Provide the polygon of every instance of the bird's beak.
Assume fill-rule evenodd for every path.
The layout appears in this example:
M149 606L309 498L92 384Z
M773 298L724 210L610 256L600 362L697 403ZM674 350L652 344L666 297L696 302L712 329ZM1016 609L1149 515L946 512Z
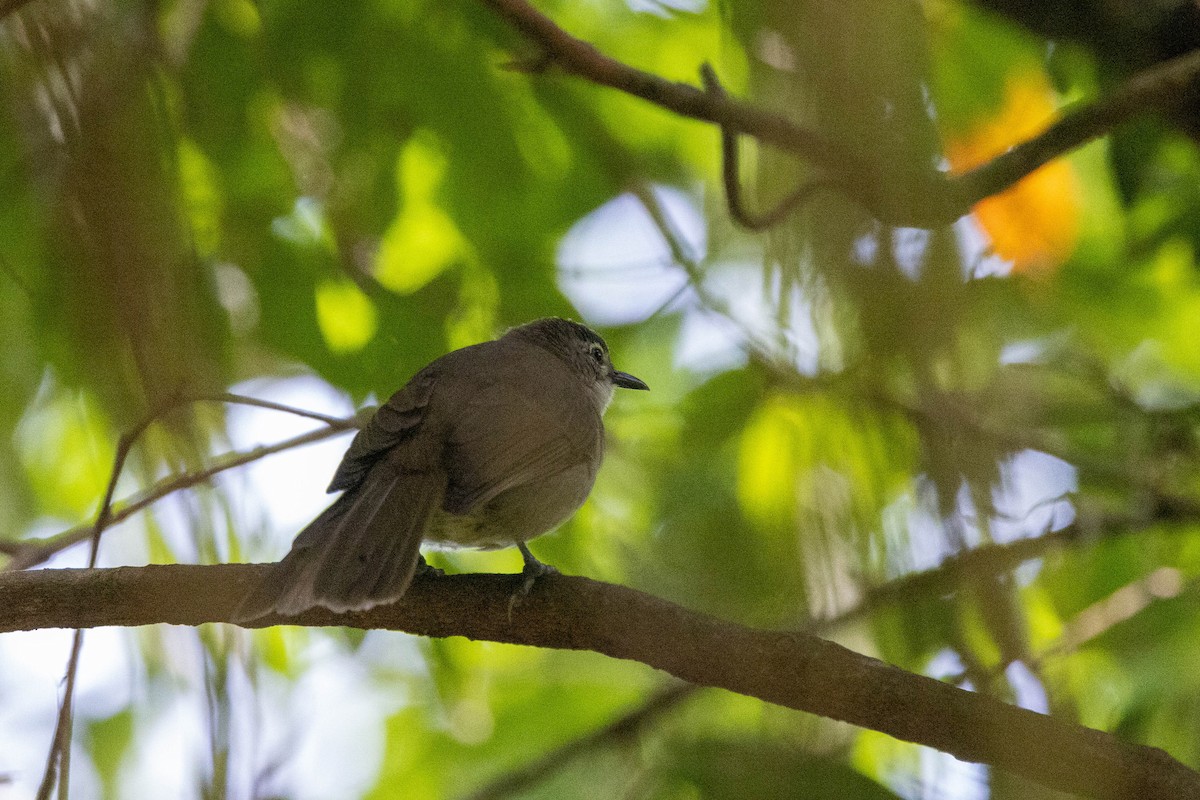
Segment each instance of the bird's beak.
M612 374L612 381L616 386L629 389L644 390L649 390L648 385L638 378L630 374L620 371L614 370Z

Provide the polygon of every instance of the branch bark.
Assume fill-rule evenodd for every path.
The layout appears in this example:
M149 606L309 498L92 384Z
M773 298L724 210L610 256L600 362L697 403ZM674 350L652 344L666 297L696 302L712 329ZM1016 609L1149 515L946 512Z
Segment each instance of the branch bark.
M896 668L813 636L799 633L755 630L702 615L636 590L577 577L551 576L539 580L528 597L509 614L514 575L458 575L417 579L402 602L363 613L340 615L318 608L289 620L267 618L256 624L339 625L397 630L433 637L452 636L541 647L590 651L646 664L698 685L719 687L781 705L884 732L899 739L927 745L969 761L986 763L1057 789L1096 798L1142 800L1200 798L1200 776L1157 749L1125 743L1108 734L1070 724ZM129 626L162 623L190 625L228 621L246 592L264 575L267 565L172 566L87 570L43 570L0 574L0 632L59 627Z
M602 53L591 44L571 35L525 0L481 0L540 49L543 55L542 64L552 64L567 73L638 97L686 117L714 123L736 132L749 134L764 142L801 156L824 168L842 173L857 170L855 160L835 144L779 115L727 96L719 96L688 84L671 81L628 65Z
M746 135L807 160L829 172L829 178L884 223L930 229L949 224L965 214L980 200L1005 190L1046 163L1114 130L1118 125L1153 111L1170 109L1190 95L1183 90L1194 85L1200 75L1200 51L1194 51L1137 73L1109 96L1092 103L1079 105L1043 132L972 171L956 176L930 170L916 181L871 174L871 170L837 145L779 115L720 93L708 92L690 85L667 80L627 65L600 52L592 45L569 34L525 0L481 0L542 51L541 65L553 64L569 74L639 97L680 115L717 124L724 131Z

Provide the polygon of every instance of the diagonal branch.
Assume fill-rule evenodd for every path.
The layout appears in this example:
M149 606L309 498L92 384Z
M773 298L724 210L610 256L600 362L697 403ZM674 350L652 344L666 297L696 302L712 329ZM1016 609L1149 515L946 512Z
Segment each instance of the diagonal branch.
M718 124L736 132L747 133L764 142L797 154L824 168L841 172L854 171L852 158L833 143L779 115L726 96L718 96L691 85L667 80L658 76L632 67L602 53L589 43L571 35L525 0L482 0L494 11L543 51L544 60L573 75L639 97L683 116Z
M956 176L930 170L915 182L873 175L863 163L816 133L802 127L783 116L726 95L662 78L635 68L599 52L592 44L574 37L525 0L481 0L543 52L542 65L553 64L569 74L636 96L683 116L717 124L726 135L744 134L804 159L829 173L830 180L887 224L930 228L952 223L982 199L1005 190L1046 163L1112 131L1121 124L1154 111L1172 108L1185 100L1200 75L1200 50L1166 61L1133 76L1105 98L1075 107L1042 133L972 171Z
M338 615L319 608L287 620L269 619L257 624L341 625L398 630L426 636L449 636L552 648L586 650L643 663L698 685L720 687L788 707L859 725L942 750L964 760L986 763L1060 790L1110 800L1200 798L1200 776L1159 750L1130 744L1102 732L1071 724L899 669L805 633L755 630L700 614L636 590L577 577L553 576L540 580L510 620L508 609L514 575L460 575L417 579L401 603L356 614ZM128 626L161 623L192 625L229 620L243 597L270 567L260 565L174 566L89 570L43 570L0 574L0 632L55 627Z
M1008 573L1019 566L1085 540L1092 542L1122 535L1136 535L1150 527L1174 523L1191 527L1200 517L1194 511L1174 520L1164 516L1145 518L1084 514L1061 529L1034 537L1001 544L984 544L948 558L936 567L904 576L866 589L859 603L831 617L816 619L804 626L804 632L826 635L890 605L918 597L927 599L953 594L964 586ZM468 800L494 800L519 794L583 753L626 739L693 695L698 686L686 683L682 688L674 685L652 695L640 706L601 728L566 744L521 767L498 777L470 795ZM1069 651L1082 640L1066 639L1040 658Z
M115 525L172 493L204 483L219 473L260 460L265 457L329 438L361 427L371 410L367 409L355 416L345 419L331 419L327 426L277 443L225 454L202 469L168 478L129 499L115 505L106 524ZM6 552L13 556L3 571L13 571L31 568L45 562L59 552L91 537L95 526L90 524L75 527L43 540L10 542L0 543L0 552Z
M520 795L533 789L550 775L561 769L564 764L592 750L615 743L633 741L641 731L694 695L698 687L693 684L673 682L653 695L632 711L619 717L610 723L586 735L568 742L516 770L504 774L469 794L465 800L497 800Z
M1151 112L1169 109L1192 97L1188 90L1194 87L1200 74L1200 50L1195 50L1133 75L1108 96L1092 103L1077 105L1039 135L1013 148L989 162L952 180L964 202L969 205L1009 187L1044 164L1110 132L1121 124Z

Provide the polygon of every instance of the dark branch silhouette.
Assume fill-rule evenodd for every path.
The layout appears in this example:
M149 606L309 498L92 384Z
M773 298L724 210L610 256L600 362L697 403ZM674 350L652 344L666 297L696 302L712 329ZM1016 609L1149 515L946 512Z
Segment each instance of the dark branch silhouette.
M819 166L841 172L846 170L853 159L835 144L779 115L729 97L719 97L694 86L668 80L625 64L602 53L589 43L572 36L524 0L482 0L543 51L537 62L540 70L551 64L568 73L641 98L681 115L718 124L797 154Z
M744 134L811 162L883 222L895 225L931 228L949 224L965 214L980 200L1005 190L1046 163L1112 131L1121 124L1151 112L1172 109L1190 95L1184 90L1194 85L1200 75L1200 50L1158 64L1133 76L1107 97L1076 106L1043 132L972 171L956 176L930 170L918 183L892 188L895 182L874 174L838 145L778 114L725 95L682 83L670 81L635 68L601 53L592 45L571 35L525 0L481 0L540 49L537 72L553 64L566 73L636 96L683 116L717 124L725 134Z
M740 225L752 231L766 230L781 222L822 189L848 193L837 181L824 178L819 178L807 181L797 187L773 207L764 212L754 213L747 208L741 195L740 164L737 132L727 126L721 125L722 174L724 189L731 218ZM713 68L708 64L702 64L701 75L706 91L723 98L727 96Z
M927 745L968 761L986 763L1057 789L1095 798L1179 799L1200 796L1200 776L1158 749L1129 744L1103 732L1077 726L899 669L811 635L796 632L755 630L700 614L636 590L577 577L551 576L539 581L509 617L509 603L519 575L459 575L418 579L399 604L341 616L318 608L291 619L264 618L255 625L287 624L392 629L432 637L463 636L472 639L563 649L585 650L640 662L697 685L719 687L781 705L884 732L899 739ZM87 570L42 570L0 574L0 632L55 627L131 626L158 623L191 625L228 621L247 591L271 568L262 565L174 566Z

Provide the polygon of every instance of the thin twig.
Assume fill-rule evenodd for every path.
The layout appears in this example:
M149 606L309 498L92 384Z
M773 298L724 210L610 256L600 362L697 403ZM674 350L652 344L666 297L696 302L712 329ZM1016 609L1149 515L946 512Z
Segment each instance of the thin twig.
M329 434L345 429L344 420L268 401L227 393L216 395L173 399L147 415L118 440L110 477L95 523L82 530L82 536L90 537L88 568L95 569L102 532L116 520L113 510L115 491L133 446L152 424L180 406L195 402L217 402L247 405L282 411L325 422L329 428L315 433ZM37 800L48 800L57 778L60 799L65 800L69 794L69 758L73 697L84 632L78 628L74 634L72 647L66 669L63 694L42 780L37 793ZM235 458L220 466L183 476L168 483L172 492L186 485L195 485L240 460ZM262 458L270 448L258 448L257 458ZM133 513L132 503L125 514ZM147 500L142 507L154 501Z
M115 525L170 494L202 483L222 472L254 462L268 456L332 437L361 426L365 413L344 419L335 420L326 428L315 430L271 445L261 446L245 451L236 451L221 456L206 468L165 479L147 490L120 503L118 508L112 512L109 525ZM17 571L30 568L42 563L63 550L88 538L94 526L84 525L60 533L48 539L35 542L7 542L0 551L9 552L13 556L3 571Z
M573 740L510 772L491 781L467 796L466 800L500 800L527 791L541 783L568 763L586 753L620 740L633 739L648 725L698 692L701 687L685 683L675 683L658 691L634 710L621 716L612 722L582 737Z
M343 426L348 421L344 418L327 415L284 404L252 397L230 393L196 396L188 402L211 402L243 405L278 411L322 422L332 426Z
M717 297L705 287L702 265L689 250L666 210L659 202L650 188L644 185L636 185L630 190L641 204L670 251L673 260L686 274L688 283L698 296L702 309L723 319L736 329L742 340L739 344L751 360L760 361L774 370L791 372L799 382L806 379L781 363L770 345L766 343L740 319L722 299Z
M832 179L820 178L804 182L787 195L783 200L767 211L755 214L747 208L742 197L740 177L740 157L737 131L725 125L721 125L722 177L729 212L732 219L746 229L757 232L766 230L780 223L818 192L824 189L848 193L845 186ZM701 67L702 82L707 92L723 99L728 97L711 64L705 63Z
M37 793L37 800L48 800L55 783L57 773L60 798L67 798L69 790L69 757L73 697L84 632L78 628L74 633L72 646L66 669L64 691L42 781ZM168 407L149 414L128 433L121 436L118 442L109 481L95 522L91 530L91 544L88 561L88 569L94 568L97 560L101 534L110 521L112 504L118 481L133 445L151 424L175 405L170 403Z
M47 757L42 780L36 796L38 800L46 800L54 787L57 772L61 769L64 778L58 782L60 799L65 797L68 785L67 775L69 771L69 742L73 715L70 700L73 696L76 671L68 667L65 678L63 699L57 717L50 750ZM77 664L83 641L83 630L77 629L73 635L72 646L67 664Z

